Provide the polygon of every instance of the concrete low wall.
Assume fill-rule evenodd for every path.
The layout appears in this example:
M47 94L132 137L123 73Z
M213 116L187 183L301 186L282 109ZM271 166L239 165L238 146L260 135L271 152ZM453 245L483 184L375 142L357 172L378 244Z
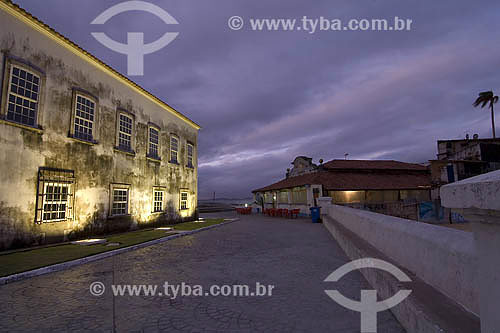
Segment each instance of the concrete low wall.
M441 188L441 196L444 207L456 209L472 224L478 258L478 271L476 279L478 283L481 314L481 332L488 333L500 333L500 318L499 314L500 302L500 202L500 170L495 171L446 185Z
M479 314L478 290L476 285L477 261L473 235L472 233L447 228L399 218L321 202L322 212L348 229L403 267L411 271L418 277L464 307L467 310L477 315Z
M491 172L444 186L440 190L443 206L451 208L468 209L478 209L500 211L500 170Z

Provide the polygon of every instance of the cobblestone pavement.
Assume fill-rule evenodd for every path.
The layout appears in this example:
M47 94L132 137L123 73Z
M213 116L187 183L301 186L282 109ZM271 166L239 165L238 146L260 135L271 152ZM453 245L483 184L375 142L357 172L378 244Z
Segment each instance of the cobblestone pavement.
M348 310L337 304L325 294L324 289L337 289L348 297L359 299L361 289L371 289L359 272L350 272L337 283L324 283L325 278L348 259L324 227L304 219L291 220L258 216L242 216L240 221L199 233L59 272L0 286L0 331L18 331L57 332L61 331L142 332L176 331L201 332L360 332L360 313ZM165 281L174 284L184 282L191 285L199 284L208 289L211 284L246 284L253 286L257 282L275 285L272 297L178 297L172 300L167 297L125 296L111 297L111 284L152 284L163 286ZM378 314L379 332L405 332L388 310ZM94 281L103 281L107 289L103 296L98 297L90 295L89 286Z

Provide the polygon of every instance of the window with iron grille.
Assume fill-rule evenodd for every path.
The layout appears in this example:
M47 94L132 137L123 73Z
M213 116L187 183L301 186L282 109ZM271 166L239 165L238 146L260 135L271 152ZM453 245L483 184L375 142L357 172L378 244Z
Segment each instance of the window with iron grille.
M112 201L112 210L111 215L127 215L128 213L128 209L129 203L128 205L129 197L129 190L124 188L115 188L114 190L113 188Z
M187 166L192 168L193 166L193 157L194 147L193 145L188 143L187 146Z
M36 223L67 221L73 219L74 179L74 171L42 167L39 168L38 177L36 211Z
M88 141L93 141L94 124L95 110L95 102L81 95L76 95L75 112L74 137L77 138Z
M132 140L133 122L132 118L120 112L119 119L119 128L118 147L123 150L132 151Z
M170 146L171 153L171 157L170 161L173 163L178 163L178 143L179 141L177 137L173 136L171 136L171 148Z
M188 209L188 193L186 192L181 192L180 207L181 210L185 210Z
M149 157L157 159L159 159L159 130L153 127L149 127Z
M8 91L8 98L6 119L18 123L30 126L37 126L37 112L39 100L40 86L40 77L31 72L16 66L12 66L10 75L10 79Z
M153 212L161 212L163 211L163 207L164 191L156 190L154 192L154 199Z
M68 185L66 184L55 183L45 184L45 200L43 206L43 221L62 221L66 219L66 212L68 197Z

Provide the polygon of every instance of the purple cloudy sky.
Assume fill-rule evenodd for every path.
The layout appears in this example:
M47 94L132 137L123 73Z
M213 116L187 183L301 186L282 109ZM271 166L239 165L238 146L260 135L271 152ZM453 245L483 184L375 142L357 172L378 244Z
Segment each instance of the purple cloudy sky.
M199 190L201 198L208 198L214 190L218 197L248 197L251 190L281 179L295 156L302 155L328 160L343 157L346 151L351 159L394 159L413 162L423 162L436 157L436 139L452 139L475 133L482 137L491 136L489 112L471 107L479 90L500 89L500 4L497 0L483 1L457 0L326 0L322 1L284 0L249 1L235 0L151 0L176 18L180 25L166 25L154 15L142 12L122 13L98 28L88 24L104 10L122 1L82 0L15 0L18 4L121 72L126 74L126 57L103 47L89 33L100 29L116 41L126 42L127 32L144 32L146 42L152 42L168 31L179 31L179 37L164 49L146 56L145 76L132 79L201 125L199 145ZM353 18L386 18L390 20L395 16L413 19L413 29L409 32L315 32L252 32L247 21L242 31L230 31L226 21L233 15L249 18L277 18L326 17L347 20Z

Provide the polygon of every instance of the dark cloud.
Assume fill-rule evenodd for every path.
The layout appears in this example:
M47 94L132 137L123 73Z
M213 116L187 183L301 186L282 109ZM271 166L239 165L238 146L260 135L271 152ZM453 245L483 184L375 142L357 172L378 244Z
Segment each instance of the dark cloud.
M500 88L497 71L500 66L500 50L498 40L500 4L496 1L398 1L333 1L329 0L310 2L295 0L269 1L215 0L152 1L166 10L181 24L167 27L154 15L138 12L125 13L110 20L103 29L115 40L126 41L126 31L144 31L148 43L168 30L180 32L179 37L165 49L146 57L145 76L133 79L203 126L199 147L199 191L201 197L210 197L214 190L219 196L244 197L253 189L281 179L294 156L307 155L317 159L343 158L345 152L352 158L379 158L421 162L434 158L437 139L455 138L474 133L486 136L490 133L489 112L472 108L471 104L478 91ZM88 24L103 10L121 1L18 0L19 4L120 71L126 73L126 58L103 47L89 35L96 29ZM413 30L408 32L263 32L250 31L248 24L240 32L227 29L227 19L234 14L247 18L300 18L304 16L348 19L353 18L392 18L396 16L413 19Z

